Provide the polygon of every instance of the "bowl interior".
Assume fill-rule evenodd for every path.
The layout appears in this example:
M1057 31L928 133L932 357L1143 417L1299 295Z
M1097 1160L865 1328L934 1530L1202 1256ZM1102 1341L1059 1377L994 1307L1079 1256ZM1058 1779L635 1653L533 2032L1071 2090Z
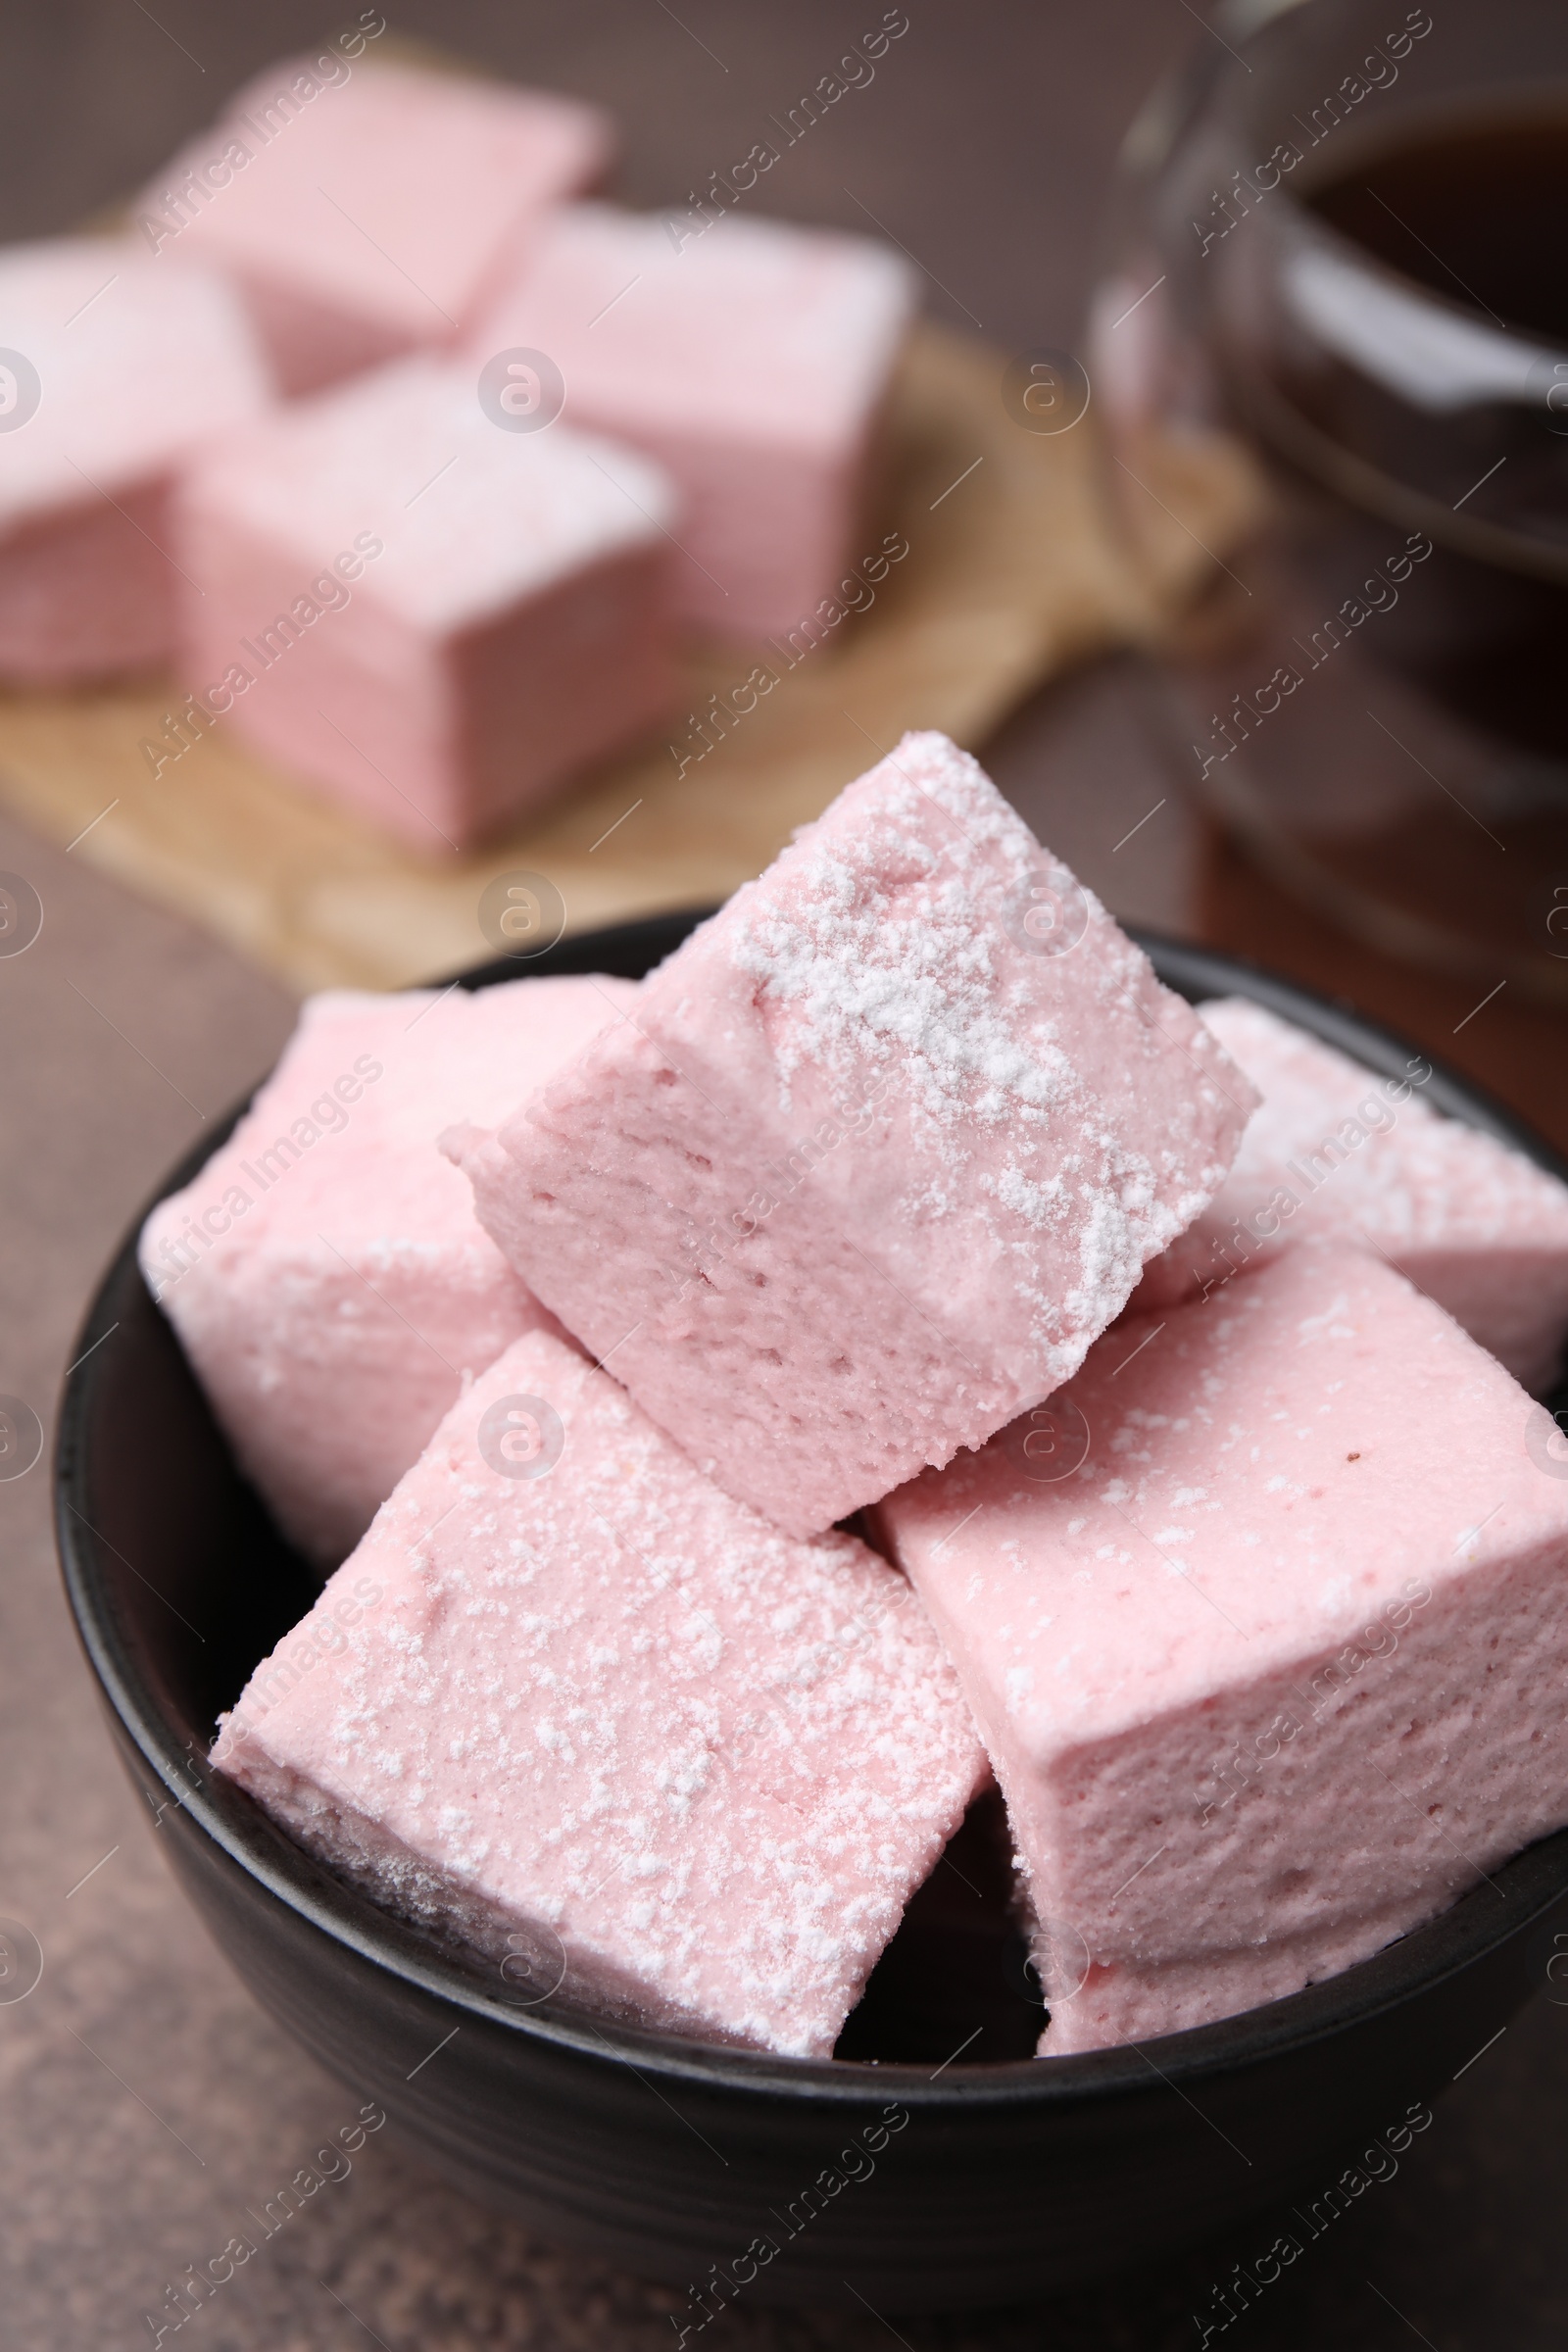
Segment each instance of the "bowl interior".
M556 2001L515 2009L463 1958L376 1909L285 1839L249 1797L205 1766L217 1714L236 1699L250 1672L310 1607L322 1579L286 1544L238 1472L172 1332L147 1293L134 1258L138 1217L88 1313L62 1406L57 1473L58 1525L68 1592L89 1659L154 1802L173 1803L277 1898L382 1966L458 2005L503 2019L520 2033L603 2047L606 2033ZM777 2061L615 2028L611 2038L646 2063L819 2091L876 2062L886 2071L917 2068L921 2099L963 2100L983 2091L1053 2100L1136 2080L1135 2052L1101 2051L1039 2068L1031 2058L1046 2013L1007 1901L1011 1875L1004 1822L995 1797L978 1802L879 1963L831 2062ZM1475 1895L1368 1962L1286 2001L1164 2040L1162 2071L1185 2077L1335 2032L1481 1958L1568 1888L1568 1831L1507 1863L1489 1883L1509 1887L1504 1911ZM1155 937L1141 937L1162 980L1192 1001L1240 994L1265 1005L1383 1075L1402 1075L1414 1048L1349 1012L1229 957ZM530 958L506 959L461 976L472 988L531 973L607 972L637 979L677 946L703 912L668 915L566 941ZM1434 1107L1498 1138L1568 1182L1568 1167L1507 1110L1440 1067L1423 1090ZM167 1180L163 1193L182 1187L229 1132L240 1106ZM927 2081L934 2061L950 2061L937 2082Z

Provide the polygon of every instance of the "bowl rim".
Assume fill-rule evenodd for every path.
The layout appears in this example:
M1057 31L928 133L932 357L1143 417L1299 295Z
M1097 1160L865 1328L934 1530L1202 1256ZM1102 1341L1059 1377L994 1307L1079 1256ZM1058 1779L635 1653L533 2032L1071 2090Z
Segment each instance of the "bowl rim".
M1101 2104L1148 2091L1151 2072L1172 2087L1218 2080L1287 2054L1298 2055L1445 1984L1530 1927L1568 1889L1568 1829L1550 1835L1503 1862L1435 1917L1366 1959L1300 1991L1194 2029L1043 2061L1036 2057L962 2066L960 2051L931 2074L923 2063L795 2058L664 2034L565 2008L526 2007L490 1991L442 1946L384 1911L289 1840L248 1794L201 1762L199 1787L188 1780L189 1754L122 1640L104 1581L108 1544L89 1521L90 1425L105 1359L100 1347L142 1283L136 1242L152 1205L188 1183L232 1131L256 1088L212 1123L138 1211L95 1290L72 1352L59 1405L54 1470L56 1535L68 1603L96 1686L120 1732L166 1788L193 1834L318 1933L446 2007L593 2063L645 2070L666 2082L793 2102L861 2106L871 2094L946 2114ZM1286 1018L1379 1075L1401 1076L1416 1058L1431 1065L1422 1091L1435 1107L1517 1150L1567 1184L1568 1162L1505 1105L1387 1026L1241 957L1127 924L1164 984L1194 1002L1240 995ZM707 906L572 935L534 958L478 964L444 984L477 988L515 977L599 969L602 961L672 947L714 908ZM1500 1929L1483 1900L1489 1886L1510 1908Z

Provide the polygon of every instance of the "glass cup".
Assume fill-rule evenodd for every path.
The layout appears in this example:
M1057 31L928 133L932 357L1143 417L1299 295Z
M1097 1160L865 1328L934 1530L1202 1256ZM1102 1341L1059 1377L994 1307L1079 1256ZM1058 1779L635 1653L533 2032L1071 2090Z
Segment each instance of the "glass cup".
M1568 10L1557 0L1408 8L1393 0L1232 0L1185 77L1158 90L1127 139L1111 262L1095 296L1089 367L1108 431L1112 480L1129 520L1177 465L1223 482L1234 527L1170 642L1165 668L1174 753L1194 790L1282 885L1348 929L1403 957L1568 999L1568 257L1559 199L1568 194Z

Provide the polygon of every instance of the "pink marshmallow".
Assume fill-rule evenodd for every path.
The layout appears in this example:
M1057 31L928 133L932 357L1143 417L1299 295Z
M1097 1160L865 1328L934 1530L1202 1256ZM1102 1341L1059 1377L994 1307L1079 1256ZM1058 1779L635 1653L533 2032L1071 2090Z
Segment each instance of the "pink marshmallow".
M1434 1110L1417 1092L1432 1066L1415 1055L1405 1078L1386 1081L1265 1010L1241 999L1204 1004L1201 1016L1262 1096L1224 1186L1191 1228L1148 1271L1133 1302L1133 1311L1152 1311L1270 1259L1294 1238L1318 1234L1366 1243L1441 1304L1528 1388L1547 1387L1558 1369L1568 1319L1568 1189L1515 1151Z
M671 700L677 675L666 588L672 493L646 459L562 428L515 434L491 422L467 378L429 360L412 360L295 408L211 451L185 478L178 514L178 558L193 586L185 598L182 664L208 722L227 724L322 790L432 855L468 844L564 785L576 769L637 736Z
M1513 1851L1568 1822L1568 1724L1558 1697L1568 1669L1568 1458L1548 1415L1439 1307L1366 1251L1330 1243L1292 1250L1207 1301L1126 1322L1102 1339L1070 1388L940 1475L927 1474L879 1506L880 1535L924 1600L959 1671L1002 1785L1038 1915L1051 2022L1041 2049L1049 2056L1211 2022L1335 1973L1433 1916Z
M307 392L415 349L456 343L505 268L516 264L552 204L597 181L613 147L611 121L602 111L560 97L369 60L356 67L339 54L280 60L242 88L215 123L186 145L139 200L136 224L153 254L194 254L225 270L240 288L287 393Z
M1068 1378L1130 1294L1144 1262L1189 1222L1220 1183L1252 1097L1211 1037L1092 898L1040 846L974 762L939 734L921 734L861 778L644 984L638 1005L501 1128L443 1139L473 1179L479 1216L534 1290L718 1483L797 1536L815 1532L992 1431Z
M872 240L731 216L704 229L586 204L557 214L469 338L476 362L510 350L543 351L564 377L566 421L639 446L665 466L683 494L675 586L684 612L706 627L746 638L820 627L819 602L831 598L855 559L876 421L916 297L913 273L895 253Z
M216 274L180 264L160 269L124 241L62 239L12 248L0 256L0 317L6 349L0 356L0 675L38 686L73 682L163 662L172 652L176 586L168 510L172 476L196 444L259 415L271 395L259 346L234 295Z
M159 1203L145 1225L139 1250L145 1279L175 1329L242 1466L291 1540L314 1561L333 1566L349 1551L466 1383L523 1332L553 1322L474 1221L467 1186L433 1147L436 1132L461 1110L499 1110L553 1070L637 995L633 984L612 978L533 978L475 992L406 992L383 998L337 991L309 1000L292 1042L230 1138L185 1190Z
M497 1969L496 1989L529 2002L552 1991L650 2026L799 2056L826 2057L909 1894L933 1866L986 1770L956 1681L903 1579L848 1535L793 1543L710 1485L606 1374L545 1332L519 1339L457 1404L312 1612L256 1672L215 1745L214 1758L310 1848L404 1915L473 1946Z

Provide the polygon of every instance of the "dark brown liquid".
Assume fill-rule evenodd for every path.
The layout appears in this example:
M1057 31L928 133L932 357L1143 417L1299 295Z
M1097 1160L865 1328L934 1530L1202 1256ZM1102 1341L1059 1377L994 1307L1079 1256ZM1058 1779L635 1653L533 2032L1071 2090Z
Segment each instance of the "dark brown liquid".
M1378 150L1337 178L1304 190L1309 208L1381 261L1449 301L1469 306L1496 322L1568 349L1568 110L1530 116L1489 117L1446 126Z
M1277 356L1278 379L1294 409L1332 443L1431 502L1425 527L1486 561L1568 587L1568 363L1552 383L1553 355L1568 357L1568 240L1560 234L1568 199L1568 110L1557 104L1549 111L1451 113L1380 141L1363 136L1303 166L1291 197L1344 238L1451 310L1472 314L1478 327L1539 351L1540 381L1527 396L1497 394L1458 405L1404 396L1362 368L1294 355L1288 335ZM1475 525L1508 535L1515 547L1478 545Z
M1568 993L1568 713L1561 679L1568 638L1568 406L1513 396L1455 405L1411 398L1363 368L1267 329L1244 343L1232 384L1236 421L1265 461L1277 495L1274 529L1234 565L1249 591L1233 645L1194 667L1195 760L1207 765L1205 790L1268 846L1281 872L1383 945ZM1380 263L1481 323L1568 356L1568 108L1430 116L1382 141L1352 133L1296 173L1288 197ZM1283 665L1299 673L1299 687L1275 716L1249 717L1247 700ZM1391 594L1375 583L1410 533L1427 551ZM1331 616L1361 610L1355 599L1379 608L1326 652Z

